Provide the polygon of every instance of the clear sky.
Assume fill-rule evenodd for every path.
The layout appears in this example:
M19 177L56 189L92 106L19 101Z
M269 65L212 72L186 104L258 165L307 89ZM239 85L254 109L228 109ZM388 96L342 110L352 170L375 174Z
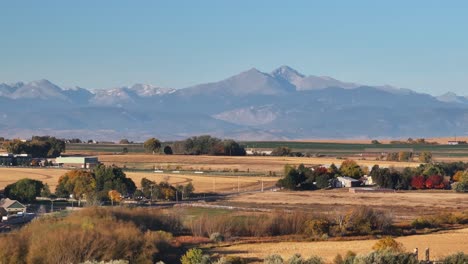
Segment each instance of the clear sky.
M342 80L370 84L390 84L436 95L451 91L468 96L468 1L393 0L389 1L336 1L332 0L316 1L230 0L195 1L187 0L147 1L91 0L69 1L0 0L0 82L28 81L46 78L64 87L107 88L138 83L149 83L165 87L181 88L200 83L219 80L253 67L268 72L281 65L288 65L305 74L326 75Z

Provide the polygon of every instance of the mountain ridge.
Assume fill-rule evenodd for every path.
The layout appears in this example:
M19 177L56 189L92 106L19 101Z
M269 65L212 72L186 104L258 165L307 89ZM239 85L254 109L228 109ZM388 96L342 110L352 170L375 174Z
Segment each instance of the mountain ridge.
M111 131L102 136L119 137L140 140L149 135L154 135L167 140L178 139L192 135L209 134L246 140L278 140L323 137L343 138L358 137L422 137L445 136L456 131L460 135L468 132L468 98L451 93L439 97L386 85L374 86L342 81L326 76L305 75L284 64L268 73L252 68L219 81L195 85L180 89L164 88L148 84L138 84L108 89L62 88L45 79L26 83L0 84L0 125L2 136L12 136L33 133L56 133L61 135L67 131L74 135L88 135L99 136L96 131Z

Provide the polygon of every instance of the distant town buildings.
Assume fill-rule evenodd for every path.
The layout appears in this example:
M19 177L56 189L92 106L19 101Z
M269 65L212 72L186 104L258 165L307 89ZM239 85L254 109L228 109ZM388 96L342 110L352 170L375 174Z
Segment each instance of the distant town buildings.
M98 158L96 157L80 157L75 156L71 157L58 157L54 160L56 164L65 168L79 168L88 169L96 167L99 163Z

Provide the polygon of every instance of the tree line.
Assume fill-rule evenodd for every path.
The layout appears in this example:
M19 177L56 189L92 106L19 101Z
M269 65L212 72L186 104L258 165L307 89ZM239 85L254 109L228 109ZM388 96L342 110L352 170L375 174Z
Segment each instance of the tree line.
M362 167L352 160L345 160L339 168L333 164L328 168L318 166L313 168L306 167L302 164L297 167L289 166L285 166L284 177L277 182L277 186L292 190L308 190L328 188L333 186L333 182L340 176L347 176L359 180L365 175L372 178L373 183L382 188L401 190L428 189L448 189L452 187L455 191L462 192L468 192L468 163L461 162L428 164L423 164L414 168L409 167L399 170L392 168L382 168L375 164L369 172L368 167Z
M64 140L49 136L33 136L30 140L24 141L17 139L10 140L3 143L3 148L7 150L7 152L14 154L30 154L34 158L54 157L58 157L61 153L65 151L65 142Z
M174 153L192 155L213 155L236 156L242 156L246 155L245 148L236 141L229 139L224 139L224 140L208 135L203 135L201 136L194 136L182 141L169 142L163 149L163 153L169 155ZM150 153L157 153L161 152L162 142L155 138L150 138L143 143L145 150Z

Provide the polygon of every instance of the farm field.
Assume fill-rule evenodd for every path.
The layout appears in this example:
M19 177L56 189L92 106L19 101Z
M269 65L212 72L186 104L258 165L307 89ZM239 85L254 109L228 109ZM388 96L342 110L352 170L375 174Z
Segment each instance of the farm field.
M285 165L296 165L303 164L307 166L329 164L335 163L338 167L344 160L335 158L297 157L249 156L236 157L232 156L202 156L180 155L162 155L128 154L126 155L99 155L99 160L107 165L115 165L123 167L139 169L150 169L154 168L165 169L196 170L207 171L205 170L221 171L226 170L231 171L235 170L242 171L257 172L267 174L271 171L278 173L282 173ZM359 165L372 166L376 164L389 167L391 166L398 167L416 167L421 164L417 162L399 162L385 161L363 160L355 160Z
M411 221L420 216L437 214L444 212L467 211L468 207L466 201L468 194L461 193L457 193L450 191L407 191L391 193L351 193L346 189L334 189L332 190L325 190L294 192L289 191L254 193L230 197L226 203L242 207L260 207L276 209L296 209L315 212L317 213L332 214L346 212L354 208L361 206L367 206L388 212L394 216L396 222L406 222Z
M230 192L236 192L239 184L240 191L245 191L260 190L262 179L264 184L264 188L273 187L278 178L266 177L241 177L218 175L213 175L205 176L185 174L163 174L144 172L126 172L126 175L132 179L139 188L141 179L145 177L156 182L167 181L172 184L185 184L192 182L195 188L195 192L211 192L213 191L221 193ZM50 168L46 169L42 168L0 168L0 189L23 178L29 178L39 180L49 185L51 191L55 191L59 177L67 172L67 170Z
M372 247L377 241L375 238L368 240L338 241L302 242L287 242L265 243L251 243L222 246L212 249L211 252L220 254L262 259L271 254L279 254L285 259L290 258L293 254L298 253L304 257L308 257L312 255L317 255L321 257L328 263L332 263L334 257L338 254L344 255L350 250L358 254L366 254L372 251ZM431 251L431 259L435 259L461 251L468 252L468 243L466 243L468 235L468 228L465 229L446 231L431 234L400 237L395 239L403 244L407 251L412 252L414 248L418 248L420 258L422 258L424 253L425 248L429 247Z
M390 152L393 151L397 152L402 149L407 150L409 149L415 152L429 151L432 152L435 160L444 159L456 160L461 157L468 158L468 145L447 145L449 138L442 138L440 139L428 139L427 141L441 143L437 145L427 144L389 144L389 140L382 140L382 144L370 144L370 140L330 140L276 141L249 141L241 142L247 149L251 148L262 149L270 149L281 146L286 146L295 151L333 157L351 157L357 159L363 154L368 153ZM67 154L88 154L92 155L116 153L121 153L125 147L129 153L144 154L144 149L141 143L129 144L66 144ZM170 145L170 141L161 145ZM463 137L458 140L463 140Z

